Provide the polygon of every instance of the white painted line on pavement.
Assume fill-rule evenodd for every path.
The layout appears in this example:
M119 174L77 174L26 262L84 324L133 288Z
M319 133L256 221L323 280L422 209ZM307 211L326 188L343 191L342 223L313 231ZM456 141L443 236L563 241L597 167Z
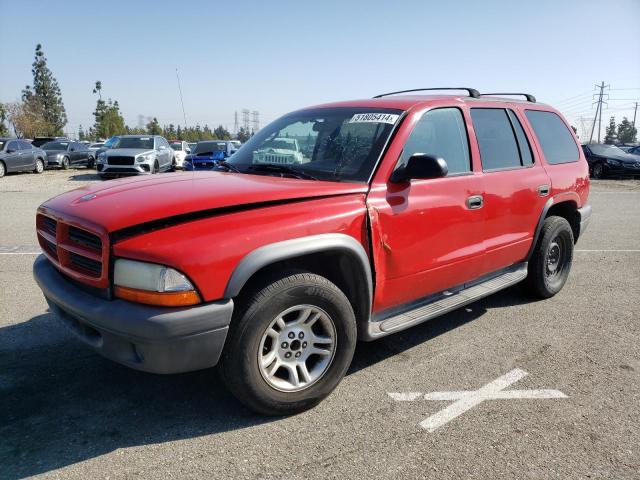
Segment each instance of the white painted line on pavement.
M640 252L640 249L576 249L575 252L583 253L588 252L586 253L603 252L620 252L627 253L629 252L636 253Z
M540 390L514 390L504 391L504 389L528 375L525 371L517 368L476 390L466 391L433 392L422 394L418 392L387 392L394 401L415 401L420 399L436 401L453 401L455 402L419 423L421 427L431 432L444 425L474 407L487 400L510 399L536 399L569 398L565 394L557 390L544 389Z
M0 255L38 255L43 252L39 251L37 252L0 252Z

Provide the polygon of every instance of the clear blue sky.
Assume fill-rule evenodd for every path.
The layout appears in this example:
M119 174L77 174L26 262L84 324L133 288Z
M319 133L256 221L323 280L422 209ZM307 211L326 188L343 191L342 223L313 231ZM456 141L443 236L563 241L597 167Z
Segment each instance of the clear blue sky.
M180 71L188 124L233 125L234 110L259 110L263 124L292 109L327 101L367 97L386 91L427 86L471 86L483 91L526 91L561 108L578 128L579 116L594 117L590 102L594 84L603 80L611 86L609 108L602 116L630 114L633 102L640 97L640 0L579 1L539 0L528 2L498 1L313 1L161 1L59 2L20 0L0 0L0 101L17 101L24 86L32 81L30 69L36 43L43 43L49 66L59 82L69 119L67 130L76 132L79 124L90 127L96 99L91 90L96 79L103 81L103 95L118 100L128 125L136 126L138 115L157 116L161 123L183 123L174 68Z

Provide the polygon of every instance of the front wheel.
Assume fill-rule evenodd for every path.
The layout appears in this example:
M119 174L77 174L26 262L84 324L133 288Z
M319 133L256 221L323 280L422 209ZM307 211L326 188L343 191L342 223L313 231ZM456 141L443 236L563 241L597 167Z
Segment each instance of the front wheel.
M237 301L239 309L234 316L219 366L223 380L232 393L249 408L261 414L274 415L294 414L315 406L332 392L345 374L352 360L357 337L355 317L349 301L339 288L324 277L309 273L289 272L261 283Z
M40 174L43 173L44 169L44 164L43 160L39 159L36 159L35 170L34 168L34 173Z
M527 292L539 298L550 298L559 292L563 287L568 277L572 264L574 245L573 231L565 218L552 216L545 220L536 246L528 267L528 275L524 284Z
M592 168L592 177L595 179L602 179L605 177L605 173L603 164L599 162L595 164Z
M61 166L63 170L68 170L70 165L70 162L68 157L64 157L61 162Z

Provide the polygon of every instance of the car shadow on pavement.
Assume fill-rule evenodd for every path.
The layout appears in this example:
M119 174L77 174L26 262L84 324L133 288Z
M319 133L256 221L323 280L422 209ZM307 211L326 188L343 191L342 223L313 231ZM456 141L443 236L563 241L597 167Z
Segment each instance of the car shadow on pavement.
M5 348L17 339L50 331L57 321L53 314L44 314L22 323L0 329L0 479L15 479L44 473L105 454L120 448L173 441L240 429L275 420L254 414L235 400L218 379L214 369L184 374L163 376L134 371L104 359L69 335L55 335L56 343L41 342L32 347Z
M69 177L69 180L74 181L80 181L85 182L95 180L100 180L100 179L99 175L94 171L96 170L88 170L87 173L82 173L74 174Z
M232 397L219 380L214 369L185 374L162 376L135 371L102 358L61 329L52 313L45 313L22 323L0 328L0 479L16 479L44 473L100 456L121 448L174 441L241 429L279 419L253 414ZM481 316L489 309L528 302L516 289L510 289L406 331L373 342L359 344L349 374L371 366L392 356L399 355L416 345L434 338Z

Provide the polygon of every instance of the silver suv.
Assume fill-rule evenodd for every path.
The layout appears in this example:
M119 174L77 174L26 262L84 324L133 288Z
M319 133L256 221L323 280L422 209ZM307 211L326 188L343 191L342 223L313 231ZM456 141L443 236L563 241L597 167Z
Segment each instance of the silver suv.
M96 159L97 171L104 178L120 175L143 174L152 174L173 170L175 163L174 152L165 138L157 135L124 135L119 137L110 150L100 153Z

